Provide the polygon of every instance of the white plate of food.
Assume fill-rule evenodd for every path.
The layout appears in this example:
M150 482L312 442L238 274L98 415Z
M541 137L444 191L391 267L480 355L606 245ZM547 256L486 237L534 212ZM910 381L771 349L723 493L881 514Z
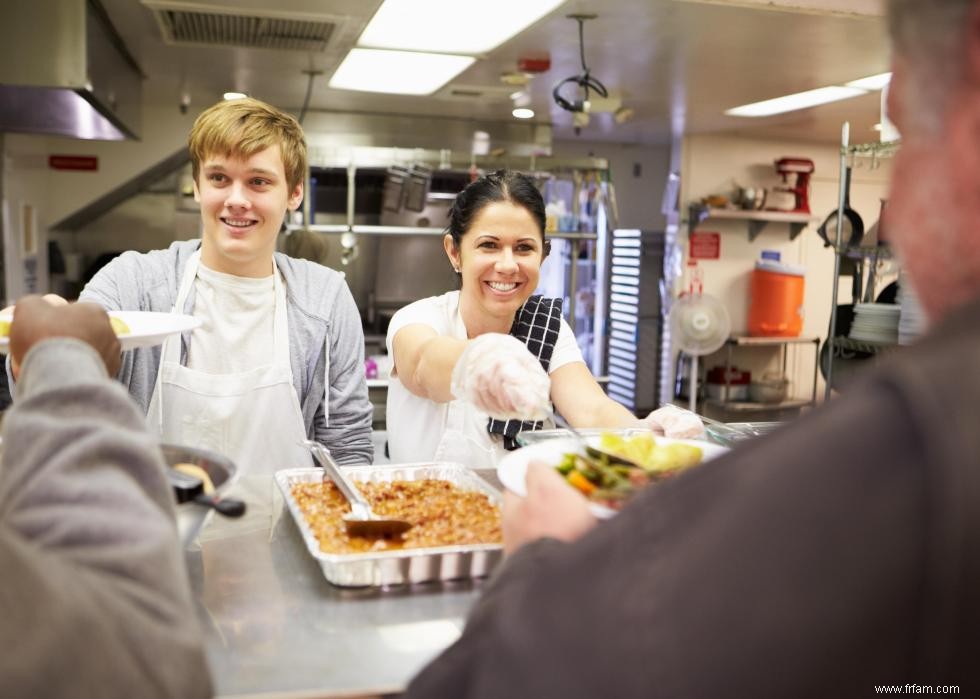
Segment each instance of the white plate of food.
M128 350L161 344L168 336L193 330L201 325L201 320L189 315L172 313L129 311L110 311L109 316L118 337L122 350ZM13 313L0 313L0 354L7 354L9 343L9 328Z
M678 472L717 457L729 451L726 447L703 441L639 435L624 438L631 442L622 453L598 436L587 436L585 441L589 446L601 448L605 451L636 457L647 467L643 469L616 464L600 462L600 472L594 471L594 459L584 457L579 441L574 438L547 440L510 452L497 464L497 476L507 489L521 496L526 495L525 478L527 466L531 461L539 461L556 468L570 485L584 494L590 501L590 507L596 516L602 518L611 517L636 492ZM612 437L624 440L622 436L610 432ZM652 439L653 445L645 444Z

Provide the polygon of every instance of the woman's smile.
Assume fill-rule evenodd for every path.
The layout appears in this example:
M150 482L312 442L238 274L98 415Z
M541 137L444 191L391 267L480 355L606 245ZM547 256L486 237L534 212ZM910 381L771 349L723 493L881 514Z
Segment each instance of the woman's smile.
M484 283L493 291L501 295L508 295L516 290L521 285L515 282L488 281Z

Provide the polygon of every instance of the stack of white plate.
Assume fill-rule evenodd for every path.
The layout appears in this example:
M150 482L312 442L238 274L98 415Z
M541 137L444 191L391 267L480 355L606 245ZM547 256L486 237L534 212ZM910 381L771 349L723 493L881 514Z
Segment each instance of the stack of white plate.
M898 328L901 306L893 304L865 303L863 304L855 304L855 315L851 327L849 335L851 339L868 342L894 344L898 342L899 332Z
M917 297L908 284L902 284L899 291L900 317L898 328L898 343L904 345L909 344L925 331L926 319Z

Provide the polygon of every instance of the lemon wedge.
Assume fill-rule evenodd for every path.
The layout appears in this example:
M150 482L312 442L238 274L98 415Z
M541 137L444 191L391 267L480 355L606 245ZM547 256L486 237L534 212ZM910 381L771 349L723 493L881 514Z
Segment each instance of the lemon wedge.
M121 319L110 315L110 323L113 330L117 336L130 334L131 331L128 325Z

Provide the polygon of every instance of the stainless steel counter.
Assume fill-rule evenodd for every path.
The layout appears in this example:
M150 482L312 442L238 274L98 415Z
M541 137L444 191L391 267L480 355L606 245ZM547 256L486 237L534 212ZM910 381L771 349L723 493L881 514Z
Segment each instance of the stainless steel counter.
M319 697L386 694L401 691L416 672L459 636L467 613L478 596L481 582L465 582L378 591L338 589L330 585L303 545L300 533L287 511L282 510L273 525L238 536L207 541L197 550L186 552L191 581L208 644L208 656L218 697L258 696ZM493 471L479 473L499 488Z

